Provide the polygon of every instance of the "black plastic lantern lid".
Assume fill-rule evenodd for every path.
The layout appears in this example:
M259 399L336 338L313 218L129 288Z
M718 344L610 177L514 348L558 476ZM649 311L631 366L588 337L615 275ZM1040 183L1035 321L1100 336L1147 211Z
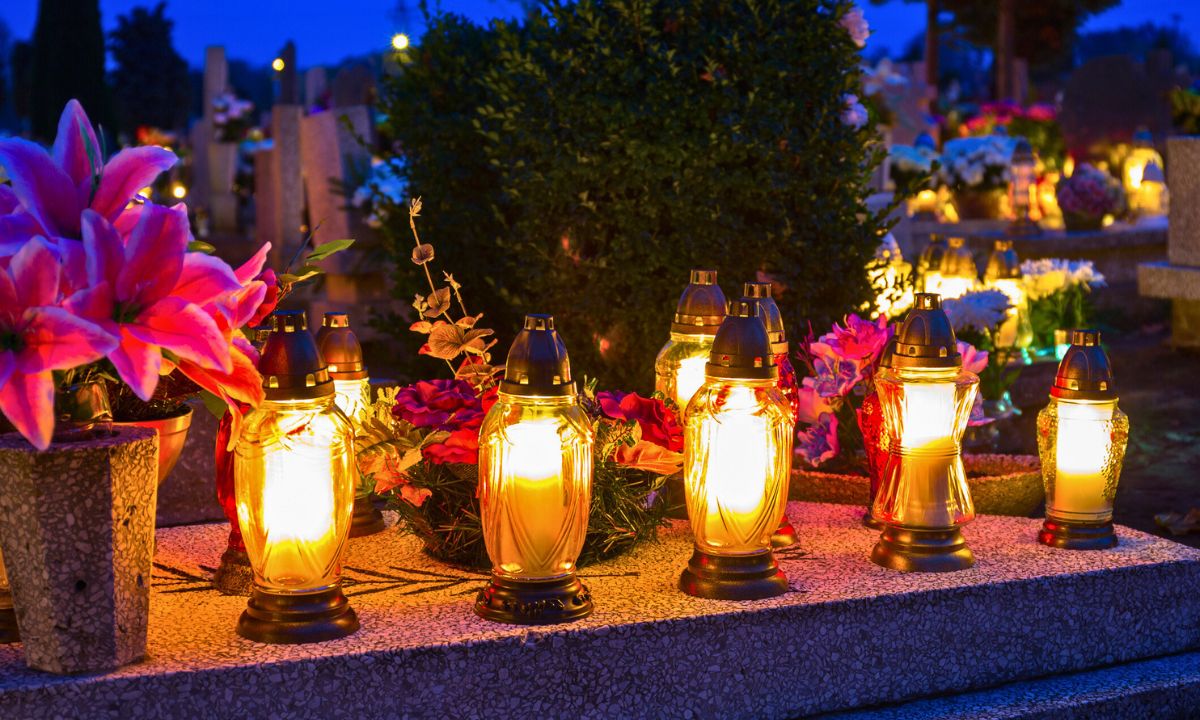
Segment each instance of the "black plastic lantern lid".
M300 310L276 311L272 316L272 330L263 349L259 363L266 400L297 400L318 398L335 394L333 384L314 338L308 331L305 312Z
M765 325L758 315L759 311L758 300L749 296L729 302L728 312L716 335L706 367L706 375L715 378L751 380L774 380L778 378L778 371L775 365L770 341Z
M680 297L671 327L671 332L683 334L702 335L715 335L723 320L726 308L726 299L717 281L717 272L713 270L693 269L690 273L690 281Z
M505 377L500 386L500 391L510 395L531 396L573 396L576 392L575 384L572 380L567 349L555 330L553 316L545 314L529 314L525 316L524 327L514 339L507 358Z
M895 336L888 341L880 355L878 366L881 368L889 368L893 367L893 359L895 354L897 342Z
M918 293L915 297L914 306L909 312L895 338L895 348L890 367L901 369L932 369L961 367L962 359L957 347L956 338L948 317L941 307L941 299L938 294Z
M1011 240L996 240L985 271L985 277L990 280L1001 279L1019 279L1022 275L1020 267L1020 262Z
M1023 165L1032 165L1036 164L1036 157L1032 147L1028 140L1022 137L1017 142L1012 153L1011 162L1012 166Z
M1153 135L1146 126L1139 126L1135 131L1132 136L1133 143L1134 147L1153 147Z
M1115 400L1117 396L1110 361L1100 344L1100 332L1089 329L1076 329L1071 332L1071 345L1060 363L1050 395L1054 398L1073 400Z
M766 328L771 345L771 352L775 355L787 353L789 348L784 323L779 308L772 296L772 284L768 282L748 282L744 284L743 296L757 300L759 316Z
M249 339L253 347L261 353L273 329L270 318L267 318L263 324L252 327L248 329Z
M316 341L322 357L326 362L329 375L335 380L358 380L368 377L364 364L361 344L349 325L348 312L325 312L321 328L316 335Z
M940 272L943 277L978 277L978 272L974 258L970 251L965 245L965 240L961 237L951 237L948 241L947 249L941 261Z

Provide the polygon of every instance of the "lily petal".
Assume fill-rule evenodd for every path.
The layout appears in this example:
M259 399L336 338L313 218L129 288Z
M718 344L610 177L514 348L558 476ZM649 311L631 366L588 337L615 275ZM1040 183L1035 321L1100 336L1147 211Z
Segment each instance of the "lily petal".
M169 295L180 279L189 234L186 215L164 207L147 204L143 209L141 217L124 250L124 264L119 273L114 288L114 295L118 301L136 301L143 307L151 305Z
M15 212L19 206L20 202L12 188L6 185L0 184L0 215L7 215Z
M93 287L78 291L66 299L64 306L68 311L78 317L86 319L98 325L107 332L115 335L117 324L112 320L114 312L114 302L110 283L102 282Z
M24 348L17 355L19 370L27 374L49 370L60 370L80 366L99 359L115 349L118 339L95 324L74 316L62 308L50 307L41 307L27 311L31 317L22 334Z
M0 409L16 429L38 450L48 449L52 435L55 419L53 407L54 395L53 375L50 371L28 374L13 370L7 380L0 388Z
M156 345L206 369L228 372L232 369L228 342L211 316L195 305L174 297L168 297L143 311L137 318L136 322L121 326L123 330L142 341Z
M183 269L171 295L202 306L222 295L240 290L243 284L239 281L234 272L226 262L220 258L197 252L190 252L185 254L183 261Z
M115 220L138 191L151 185L160 174L173 166L178 158L170 151L153 145L122 150L107 162L90 206L111 222Z
M54 162L46 151L34 143L18 138L0 139L0 161L12 182L12 188L24 207L41 226L43 233L49 236L77 236L79 229L79 214L81 209L78 205L75 186L67 175Z
M149 401L157 386L162 358L160 349L135 337L129 330L129 326L120 326L120 344L108 356L121 378L141 400Z
M52 149L55 162L70 178L75 185L86 184L89 193L93 173L92 156L99 163L103 163L100 153L100 146L87 116L78 100L72 99L66 105L60 117L55 141ZM89 142L93 154L89 155Z
M44 238L38 237L29 241L12 258L9 271L12 277L16 291L19 306L27 308L56 305L59 301L59 288L60 272L59 259Z
M28 212L20 211L0 217L0 246L23 243L32 237L43 233L41 226ZM8 187L0 185L0 191Z
M239 282L244 285L255 279L261 273L269 252L272 246L270 242L266 242L253 256L242 265L234 271L234 273Z
M114 287L124 261L124 246L115 228L95 211L88 209L82 213L82 233L87 282L93 286L105 282Z

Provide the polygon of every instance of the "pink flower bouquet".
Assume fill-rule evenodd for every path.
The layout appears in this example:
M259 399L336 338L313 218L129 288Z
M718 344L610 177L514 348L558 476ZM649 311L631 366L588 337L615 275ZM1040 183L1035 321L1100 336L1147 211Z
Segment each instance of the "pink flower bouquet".
M77 101L70 101L63 112L51 151L15 137L0 140L0 161L12 184L0 187L0 411L27 440L40 450L48 448L55 428L55 388L97 370L114 375L142 401L150 401L162 376L175 371L226 401L235 413L239 402L254 406L262 400L261 378L255 368L256 353L238 330L261 314L270 288L261 275L268 245L236 271L220 259L188 248L193 240L184 204L168 207L141 201L138 192L177 162L174 153L155 146L126 149L105 160L87 116Z

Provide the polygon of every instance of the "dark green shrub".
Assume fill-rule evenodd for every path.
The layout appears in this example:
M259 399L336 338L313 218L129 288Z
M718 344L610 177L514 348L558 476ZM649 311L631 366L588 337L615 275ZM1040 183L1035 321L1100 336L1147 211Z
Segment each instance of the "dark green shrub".
M664 0L637 2L586 0L570 5L550 1L520 24L498 23L486 31L450 15L430 19L430 32L386 93L390 132L405 158L411 193L425 198L423 237L489 315L503 355L521 312L554 312L578 371L599 377L604 385L646 390L652 383L652 364L691 266L717 268L727 296L740 295L740 283L766 271L785 288L779 302L795 338L861 305L871 294L864 272L885 220L865 210L866 181L882 154L871 150L873 133L843 124L844 94L859 92L858 51L838 20L851 3L828 0ZM393 213L388 229L397 265L397 294L407 298L420 288L403 213Z

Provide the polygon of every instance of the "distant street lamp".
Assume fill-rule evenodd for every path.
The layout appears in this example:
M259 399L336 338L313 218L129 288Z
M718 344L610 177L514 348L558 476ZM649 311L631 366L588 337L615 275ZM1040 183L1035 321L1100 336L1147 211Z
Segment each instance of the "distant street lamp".
M277 56L272 62L272 67L275 72L282 72L285 68L285 63L283 59Z
M402 51L408 48L410 44L410 39L405 33L397 33L392 37L391 44L394 50Z

